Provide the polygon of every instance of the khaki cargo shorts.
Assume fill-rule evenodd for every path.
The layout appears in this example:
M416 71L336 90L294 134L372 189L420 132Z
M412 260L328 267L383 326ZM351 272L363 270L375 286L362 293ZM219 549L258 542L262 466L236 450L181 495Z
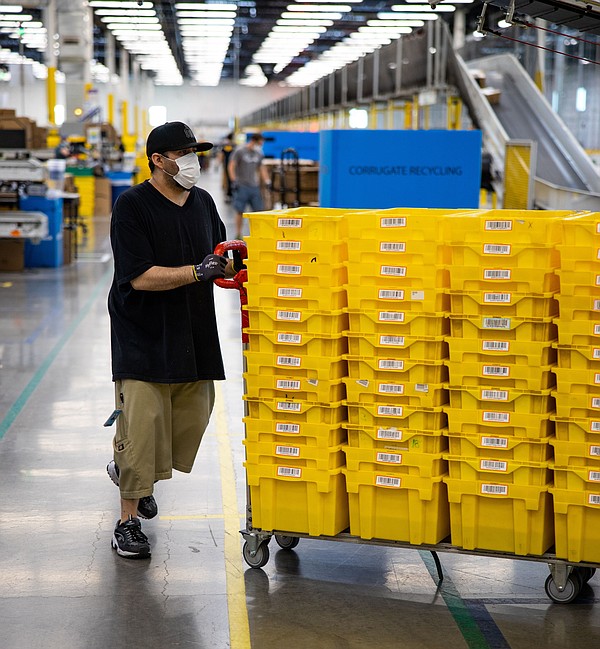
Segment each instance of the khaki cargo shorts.
M171 478L173 469L187 473L191 470L213 409L215 394L213 381L208 380L187 383L165 384L126 379L115 381L115 407L123 411L117 419L117 429L113 441L114 459L120 470L120 492L123 499L135 499L151 495L155 481Z

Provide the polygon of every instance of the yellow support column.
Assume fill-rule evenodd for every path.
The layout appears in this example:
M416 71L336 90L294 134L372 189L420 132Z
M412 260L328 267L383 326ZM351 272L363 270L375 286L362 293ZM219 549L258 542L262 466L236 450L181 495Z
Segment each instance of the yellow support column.
M54 148L60 144L60 137L56 125L55 109L56 103L56 83L55 76L56 68L52 67L49 67L46 85L47 89L47 117L49 126L47 140L46 144L48 148Z
M108 123L114 126L114 95L110 92L107 97L107 119Z
M412 129L413 121L413 106L411 101L406 101L404 104L404 129Z
M460 129L462 108L462 102L460 98L455 96L451 96L447 98L447 126L448 130L456 130Z

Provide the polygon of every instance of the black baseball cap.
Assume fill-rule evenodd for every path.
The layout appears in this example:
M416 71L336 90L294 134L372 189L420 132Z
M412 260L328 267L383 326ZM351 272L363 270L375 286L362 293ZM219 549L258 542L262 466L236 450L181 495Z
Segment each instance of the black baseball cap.
M146 144L146 152L148 159L155 153L163 153L167 151L175 151L188 148L193 148L197 151L207 151L213 148L213 144L208 142L198 142L189 126L181 122L168 122L153 129L148 136Z

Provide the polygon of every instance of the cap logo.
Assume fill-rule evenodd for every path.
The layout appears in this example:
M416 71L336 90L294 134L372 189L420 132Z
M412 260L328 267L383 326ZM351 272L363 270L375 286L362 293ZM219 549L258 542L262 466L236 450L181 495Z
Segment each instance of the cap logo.
M189 126L185 125L183 131L184 129L184 135L188 138L192 140L195 140L194 134L193 133Z

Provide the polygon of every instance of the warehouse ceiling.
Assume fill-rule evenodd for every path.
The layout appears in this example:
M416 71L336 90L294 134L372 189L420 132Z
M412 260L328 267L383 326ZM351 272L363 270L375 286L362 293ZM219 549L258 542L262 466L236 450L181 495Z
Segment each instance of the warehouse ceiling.
M224 79L257 86L273 81L292 86L305 86L335 69L381 46L421 28L430 20L445 20L452 23L455 8L467 11L467 30L472 32L485 5L481 0L442 0L432 9L433 0L210 0L194 2L179 0L115 0L89 0L94 12L94 59L105 64L107 39L112 33L117 41L117 66L121 48L127 49L158 84L178 85L185 79L199 85L217 85ZM21 53L37 61L43 61L46 35L43 20L44 0L0 0L0 49L0 64ZM492 11L514 15L515 19L542 18L555 28L598 35L600 31L600 2L575 0L489 0L488 17Z

